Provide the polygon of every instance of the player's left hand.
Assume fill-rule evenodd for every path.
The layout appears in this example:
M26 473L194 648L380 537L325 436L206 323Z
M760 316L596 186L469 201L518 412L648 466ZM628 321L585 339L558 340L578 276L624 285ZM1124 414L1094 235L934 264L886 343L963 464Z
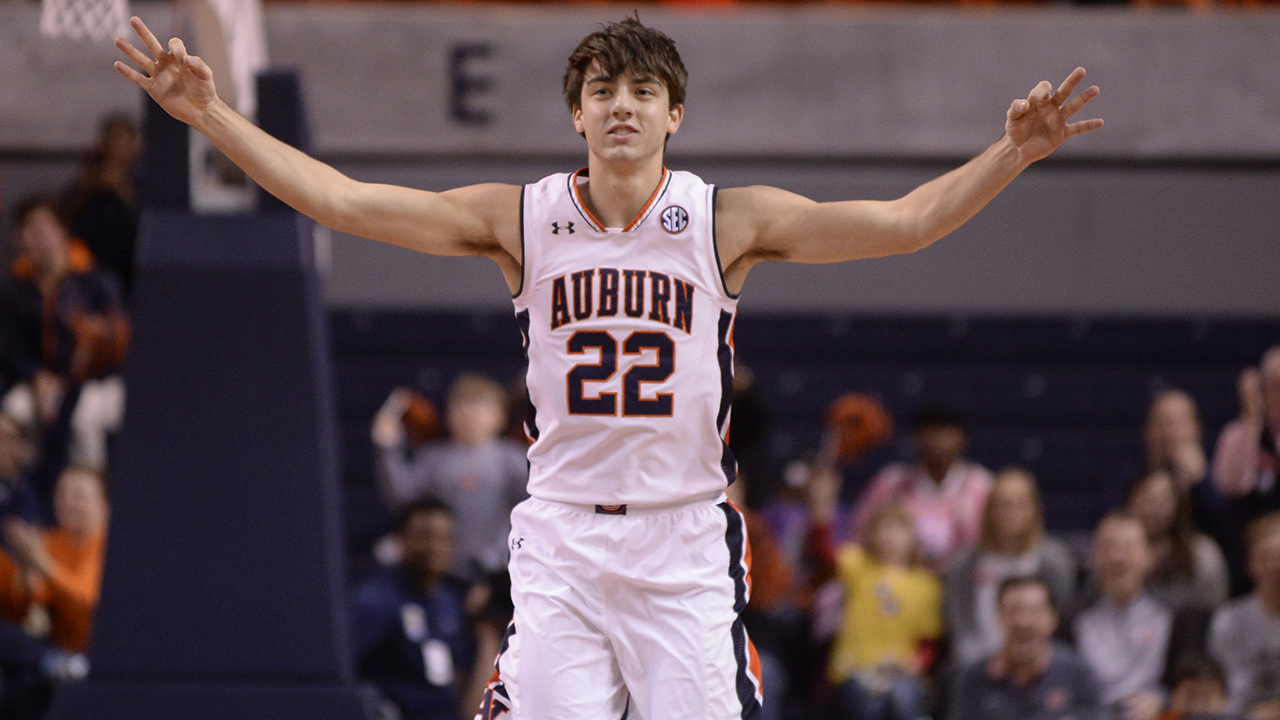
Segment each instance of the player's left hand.
M1075 97L1071 97L1077 85L1085 78L1085 68L1076 68L1062 83L1055 92L1050 82L1042 80L1025 99L1014 100L1007 114L1006 133L1025 162L1034 162L1049 155L1068 138L1103 127L1103 119L1092 119L1068 123L1069 119L1100 93L1100 89L1094 84Z

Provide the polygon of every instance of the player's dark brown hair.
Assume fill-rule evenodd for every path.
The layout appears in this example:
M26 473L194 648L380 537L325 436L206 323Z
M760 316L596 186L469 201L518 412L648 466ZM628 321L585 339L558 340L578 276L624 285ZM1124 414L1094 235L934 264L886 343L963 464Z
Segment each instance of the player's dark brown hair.
M644 26L637 17L628 17L621 21L604 25L601 30L586 36L570 55L563 80L564 99L571 110L581 106L581 95L587 69L596 61L611 78L625 73L637 77L653 77L664 83L669 95L669 106L673 107L684 103L687 78L687 71L671 38L657 30Z

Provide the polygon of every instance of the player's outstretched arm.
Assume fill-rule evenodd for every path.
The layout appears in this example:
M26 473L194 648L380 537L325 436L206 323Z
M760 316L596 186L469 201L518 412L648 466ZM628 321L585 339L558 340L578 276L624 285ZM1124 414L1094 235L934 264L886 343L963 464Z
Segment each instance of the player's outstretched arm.
M121 37L115 44L142 72L118 60L115 69L143 89L172 116L196 128L267 191L318 222L338 230L434 254L491 256L500 263L511 281L513 268L518 283L520 255L518 219L519 187L503 185L479 185L438 194L407 188L358 182L270 136L218 99L211 70L199 57L188 54L181 39L171 39L166 50L138 17L129 21L148 52L141 51Z
M1076 68L1055 91L1047 80L1037 85L1025 99L1015 100L1008 109L1005 136L965 165L923 185L898 200L819 203L776 188L754 187L721 191L717 219L721 229L721 255L729 272L737 262L742 273L753 263L764 260L826 263L909 252L926 247L965 223L1030 164L1049 155L1068 138L1102 127L1102 119L1067 122L1100 92L1094 85L1072 99L1072 94L1085 75L1084 68Z

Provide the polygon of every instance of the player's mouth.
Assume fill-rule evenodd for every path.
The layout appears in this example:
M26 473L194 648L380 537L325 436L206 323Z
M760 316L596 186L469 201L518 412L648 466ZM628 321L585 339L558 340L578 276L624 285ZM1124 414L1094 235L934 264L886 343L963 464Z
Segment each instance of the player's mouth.
M638 129L629 125L619 125L607 130L606 134L611 137L622 139L630 137L639 133Z

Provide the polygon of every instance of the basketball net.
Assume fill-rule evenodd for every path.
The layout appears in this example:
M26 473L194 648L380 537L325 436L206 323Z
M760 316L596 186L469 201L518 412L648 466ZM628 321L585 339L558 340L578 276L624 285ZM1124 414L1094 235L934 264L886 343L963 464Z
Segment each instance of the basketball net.
M65 38L73 40L91 40L97 42L111 42L116 36L125 36L128 31L129 8L127 0L43 0L40 21L40 34L50 38Z

